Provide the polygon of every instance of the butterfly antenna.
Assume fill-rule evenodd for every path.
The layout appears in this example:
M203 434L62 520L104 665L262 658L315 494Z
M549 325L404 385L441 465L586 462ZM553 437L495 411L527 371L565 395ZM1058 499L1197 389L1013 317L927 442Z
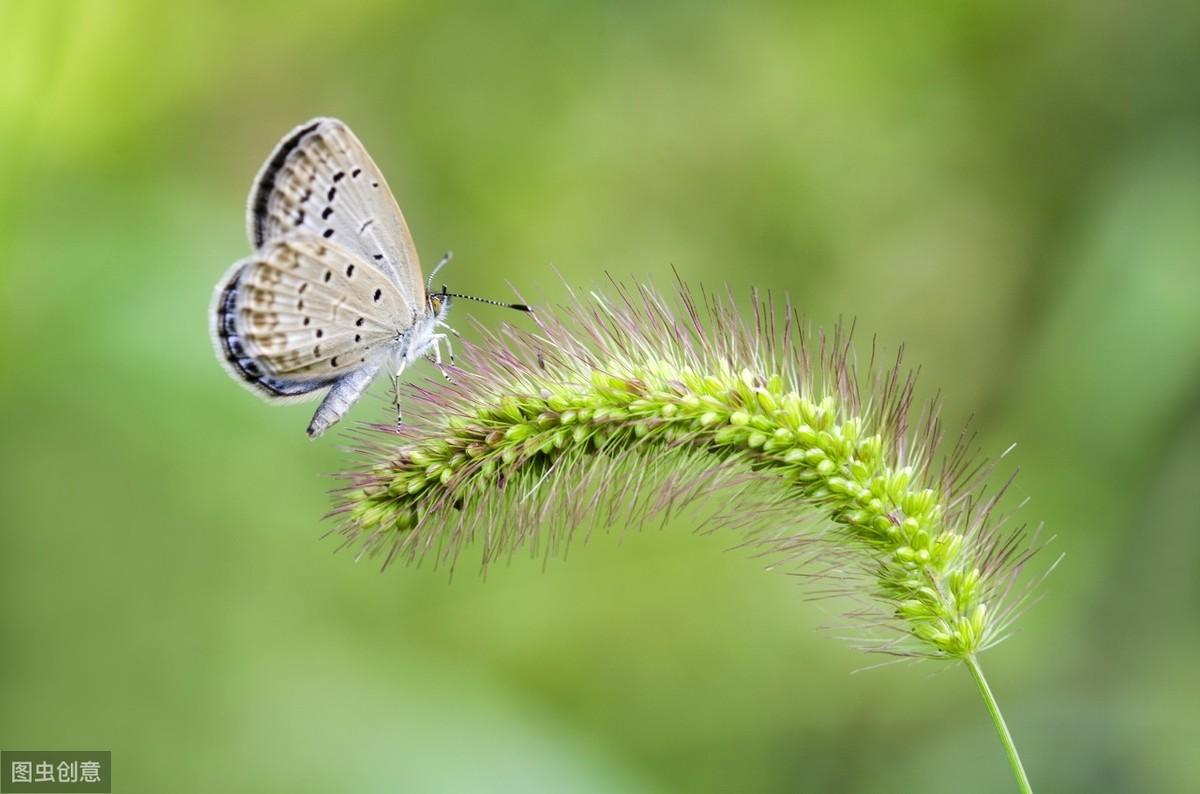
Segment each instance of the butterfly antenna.
M528 313L534 312L528 305L520 303L509 303L462 294L454 293L449 293L444 284L440 294L448 297L465 299L500 307L512 309Z
M427 278L426 287L426 294L430 293L432 283L437 274L445 265L449 263L453 256L453 251L447 251L435 265Z

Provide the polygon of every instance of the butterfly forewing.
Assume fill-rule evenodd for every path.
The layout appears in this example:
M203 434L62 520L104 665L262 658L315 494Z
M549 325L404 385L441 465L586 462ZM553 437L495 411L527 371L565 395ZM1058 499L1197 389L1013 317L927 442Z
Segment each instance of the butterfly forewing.
M274 239L297 230L306 230L323 240L338 244L388 275L410 305L423 306L425 295L419 259L403 215L382 173L353 132L338 119L318 118L296 128L283 139L259 172L251 192L248 211L248 229L252 245L257 248Z
M413 323L415 309L385 274L346 248L307 232L295 232L265 244L257 254L244 261L237 286L235 324L246 351L267 375L283 380L324 381L338 378L387 354L386 346Z

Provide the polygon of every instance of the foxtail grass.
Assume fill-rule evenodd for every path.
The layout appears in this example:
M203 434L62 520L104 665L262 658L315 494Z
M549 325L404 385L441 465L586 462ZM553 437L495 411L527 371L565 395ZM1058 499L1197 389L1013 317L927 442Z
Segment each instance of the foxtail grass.
M403 427L376 426L356 436L356 465L337 494L337 532L362 555L412 563L428 558L452 568L468 549L478 549L483 566L519 551L557 555L588 527L662 520L675 510L705 510L702 527L738 531L746 544L813 582L814 590L845 598L856 626L854 641L870 652L964 663L978 684L1023 791L1030 790L1010 735L978 663L978 654L1003 640L1035 590L1021 573L1039 545L1027 527L1010 528L996 509L1012 478L993 484L994 463L976 458L968 432L943 445L937 397L918 409L914 400L915 377L896 356L856 353L850 328L814 332L792 305L754 295L750 312L741 314L733 297L694 292L680 284L669 297L647 287L614 285L611 295L574 296L566 307L537 310L533 331L506 326L466 349L449 382L410 386Z

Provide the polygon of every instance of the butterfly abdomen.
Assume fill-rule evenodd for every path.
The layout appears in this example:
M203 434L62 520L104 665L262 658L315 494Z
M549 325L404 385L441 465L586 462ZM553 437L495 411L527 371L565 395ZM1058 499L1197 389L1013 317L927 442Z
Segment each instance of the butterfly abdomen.
M334 384L314 414L306 432L310 438L317 438L346 414L368 387L380 368L381 362L377 360L347 374Z

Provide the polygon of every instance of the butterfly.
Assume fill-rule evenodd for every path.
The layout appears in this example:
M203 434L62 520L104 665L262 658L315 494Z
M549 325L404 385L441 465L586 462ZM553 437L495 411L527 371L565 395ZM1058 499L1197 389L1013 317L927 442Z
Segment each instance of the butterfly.
M450 257L444 257L425 282L415 246L400 209L381 172L355 134L338 118L317 118L295 128L280 141L255 177L248 201L247 226L253 254L233 264L217 284L210 313L212 338L219 359L231 376L267 400L280 403L323 397L306 431L317 438L347 413L382 369L389 369L394 390L405 367L424 356L441 368L443 343L452 354L445 320L454 296L530 311L524 304L506 304L430 289L435 273ZM397 423L401 419L396 391Z

